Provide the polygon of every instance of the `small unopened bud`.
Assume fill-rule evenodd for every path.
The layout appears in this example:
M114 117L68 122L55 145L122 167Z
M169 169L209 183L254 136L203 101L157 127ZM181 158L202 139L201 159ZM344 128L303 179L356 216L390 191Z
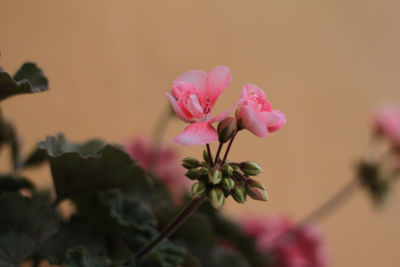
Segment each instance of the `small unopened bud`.
M249 178L246 182L246 191L249 196L253 199L263 201L268 201L268 193L264 186L260 183L257 181L250 179Z
M235 183L233 179L228 177L222 179L221 185L223 189L229 192L230 191L235 187Z
M208 153L206 150L203 150L203 158L205 162L210 163L210 161Z
M208 176L209 172L209 168L205 167L201 167L198 169L199 173L199 178L203 178Z
M224 143L231 139L237 129L237 122L235 118L233 117L228 117L219 123L219 124L217 129L218 133L219 142Z
M248 161L240 163L240 169L246 174L251 176L255 176L262 172L263 171L259 165L255 162L251 161Z
M244 186L240 185L236 185L232 192L232 196L236 202L242 204L246 202L246 190Z
M211 204L214 208L219 209L223 205L225 198L223 191L219 188L214 188L210 190L209 195L209 199Z
M211 169L209 172L208 179L209 177L209 182L213 184L217 184L221 182L222 176L222 172L218 169Z
M192 193L193 197L199 197L205 194L206 190L206 186L207 187L205 183L203 182L197 182L193 184L192 189Z
M230 177L233 173L233 169L230 165L226 164L221 168L221 169L223 173L224 175L225 173L225 175Z
M187 157L183 159L183 163L182 166L187 169L197 168L199 166L200 162L196 159L192 157Z
M189 170L188 171L185 175L189 178L189 179L194 180L198 178L199 176L199 170L195 168Z

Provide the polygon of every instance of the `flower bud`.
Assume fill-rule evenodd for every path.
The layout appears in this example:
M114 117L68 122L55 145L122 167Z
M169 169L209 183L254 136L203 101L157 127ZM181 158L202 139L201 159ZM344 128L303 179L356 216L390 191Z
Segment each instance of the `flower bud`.
M229 177L232 176L233 172L233 169L230 165L226 164L225 164L221 169L223 173L224 174Z
M218 133L219 142L224 143L231 139L237 129L237 123L235 118L233 117L228 117L219 123L219 124L217 129Z
M187 169L197 168L199 166L200 162L196 159L192 157L187 157L183 159L183 163L182 166Z
M199 170L195 168L189 170L188 171L185 175L189 178L189 179L194 180L198 178L199 176Z
M211 169L209 172L208 176L209 182L213 184L217 184L221 182L222 176L222 172L218 169Z
M206 150L203 150L203 158L205 162L210 163L210 161L208 153Z
M268 200L268 193L264 186L260 183L254 180L250 179L249 178L246 182L246 191L249 196L253 199L257 200L266 201Z
M207 186L206 185L204 182L197 182L193 184L192 189L192 193L193 197L199 197L205 194Z
M221 185L223 189L229 192L230 191L235 187L235 183L233 179L228 177L226 177L222 179Z
M199 178L207 177L209 173L209 168L205 167L200 167L198 170Z
M244 186L240 185L236 185L232 192L232 196L235 200L237 202L241 204L245 203L246 201L246 190Z
M216 188L211 189L209 193L209 199L211 204L215 209L219 209L223 205L225 198L223 191L219 188L216 187Z
M259 165L255 162L251 161L248 161L240 163L240 169L246 174L251 176L255 176L262 172L263 171Z

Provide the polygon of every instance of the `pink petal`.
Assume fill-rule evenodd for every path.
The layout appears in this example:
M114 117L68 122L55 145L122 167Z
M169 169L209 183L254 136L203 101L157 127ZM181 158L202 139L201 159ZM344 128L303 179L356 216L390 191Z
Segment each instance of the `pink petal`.
M218 135L216 130L207 122L197 122L199 123L194 123L186 127L183 132L173 139L173 141L181 145L200 145L210 143L215 141L218 139Z
M207 94L206 96L210 99L211 105L212 106L213 106L221 93L228 87L232 80L232 79L229 68L225 66L218 66L214 68L208 73L207 82Z
M189 83L194 86L201 97L204 97L206 93L206 87L207 75L204 71L200 71L194 70L193 71L189 71L185 73L178 77L175 81L177 82L181 82L181 81Z
M177 116L181 119L186 122L192 122L194 121L187 117L186 117L181 109L177 103L176 99L170 94L168 93L166 93L167 97L168 97L175 112Z
M268 135L268 131L266 126L264 122L254 109L247 105L244 105L238 109L237 118L242 120L243 126L255 135L261 138L263 138L267 136Z
M287 122L286 117L280 110L273 110L272 113L280 119L272 124L266 124L269 126L267 127L269 132L273 132L277 131L283 127L286 123Z
M264 99L266 98L265 92L257 86L253 84L247 84L243 86L243 90L242 95L244 94L248 95L252 94L256 94Z

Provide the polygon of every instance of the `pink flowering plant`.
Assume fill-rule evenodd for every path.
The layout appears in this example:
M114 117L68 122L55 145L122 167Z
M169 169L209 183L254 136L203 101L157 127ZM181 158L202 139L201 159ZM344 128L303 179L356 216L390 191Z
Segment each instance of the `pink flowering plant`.
M400 112L394 108L386 108L375 113L371 118L373 138L365 154L356 166L356 178L313 211L298 222L286 216L243 216L240 220L228 217L220 210L226 199L232 197L238 204L244 204L249 198L260 201L268 201L267 188L258 180L263 170L258 163L245 159L238 162L230 160L229 154L238 140L239 133L246 130L262 139L286 125L286 117L282 111L273 108L262 89L252 84L244 84L239 98L232 101L223 113L215 115L213 109L218 99L231 84L232 78L228 66L217 66L207 73L202 71L188 71L173 81L171 91L166 93L171 107L162 113L151 135L133 138L123 145L107 143L97 138L80 143L70 142L64 134L46 137L28 155L21 152L21 138L14 124L0 113L0 149L9 152L10 171L0 173L0 266L11 267L15 266L118 267L126 266L145 267L215 267L224 266L247 267L321 267L328 266L327 248L322 234L314 224L338 208L360 185L368 191L374 202L382 204L387 197L391 183L400 175ZM26 63L13 75L0 69L0 102L19 94L30 94L49 90L49 83L42 70L35 63ZM169 120L178 118L188 125L172 140L179 145L203 145L204 149L202 157L181 157L176 147L162 139ZM45 163L50 168L53 187L46 190L37 187L25 175L35 175L28 171Z

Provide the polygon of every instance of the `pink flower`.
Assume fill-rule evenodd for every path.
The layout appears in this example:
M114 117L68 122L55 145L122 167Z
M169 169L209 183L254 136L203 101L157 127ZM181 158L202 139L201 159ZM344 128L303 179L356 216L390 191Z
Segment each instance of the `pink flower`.
M228 87L232 80L229 68L225 66L217 66L207 74L202 71L188 71L175 80L171 91L173 95L166 93L169 99L175 112L180 119L191 124L185 128L183 132L174 138L174 142L184 145L206 144L217 140L218 136L217 132L211 123L223 120L233 109L233 107L211 119L210 114L220 94Z
M323 267L328 265L326 250L320 233L316 226L310 225L303 226L296 229L291 229L294 225L292 221L287 217L283 216L272 216L274 217L255 218L255 217L242 220L241 225L244 231L249 235L255 239L257 248L263 253L270 253L274 259L274 266L279 267ZM292 230L291 233L287 231Z
M133 158L138 160L140 165L146 170L153 172L170 191L176 204L178 204L181 199L183 192L187 189L188 183L185 174L186 170L182 167L176 150L171 147L165 146L155 147L147 140L143 138L134 138L125 148L126 152Z
M374 128L377 133L385 137L397 147L400 147L400 109L392 106L384 106L375 112L372 116L371 121Z
M238 121L241 120L242 126L247 129L255 135L262 138L267 136L269 132L274 132L278 130L283 127L286 123L286 117L281 111L277 110L273 110L271 104L267 100L264 91L259 88L255 85L251 84L246 84L248 85L243 86L243 90L238 104L237 117Z

